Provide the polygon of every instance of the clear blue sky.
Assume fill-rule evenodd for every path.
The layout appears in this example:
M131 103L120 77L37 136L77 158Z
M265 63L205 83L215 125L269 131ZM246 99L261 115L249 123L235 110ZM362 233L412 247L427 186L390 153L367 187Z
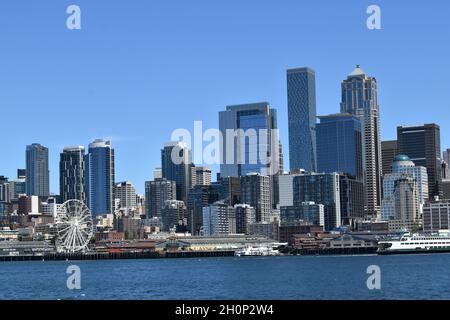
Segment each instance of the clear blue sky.
M286 68L308 66L316 70L318 115L339 111L340 82L358 64L378 81L382 134L383 139L396 138L396 125L435 122L441 125L442 148L450 147L449 77L450 55L450 4L447 0L417 1L348 0L344 1L182 0L113 0L43 0L37 1L3 0L0 7L0 175L14 177L16 168L24 167L25 146L36 141L50 148L51 192L59 193L58 166L59 154L65 145L86 145L96 137L110 137L116 150L116 181L131 180L142 193L144 181L152 178L152 170L160 164L160 149L175 128L193 128L193 120L203 120L205 128L218 127L218 114L226 105L262 101L269 101L278 111L286 162L288 158L287 133ZM382 9L382 30L369 31L366 27L366 7L377 3ZM66 30L66 8L71 4L80 5L82 13L82 30Z

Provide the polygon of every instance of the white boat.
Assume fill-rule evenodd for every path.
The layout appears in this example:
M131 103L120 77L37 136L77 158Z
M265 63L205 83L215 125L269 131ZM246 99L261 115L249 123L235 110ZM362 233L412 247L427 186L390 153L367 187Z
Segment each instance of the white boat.
M249 246L245 248L237 251L236 251L235 255L238 256L274 256L281 255L281 253L277 250L276 250L271 247L263 246L257 247Z
M439 253L450 252L450 230L441 230L437 233L433 234L418 234L404 233L399 239L386 241L381 241L377 244L379 245L378 254L391 254L424 253Z

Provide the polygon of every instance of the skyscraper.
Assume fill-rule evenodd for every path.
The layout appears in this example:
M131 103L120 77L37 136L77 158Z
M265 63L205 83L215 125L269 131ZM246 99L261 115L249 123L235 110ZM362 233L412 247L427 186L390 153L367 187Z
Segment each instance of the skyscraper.
M236 177L219 177L217 182L213 183L213 184L218 186L219 195L218 199L226 203L231 206L233 206L240 203L240 194L241 196L240 187L241 189L240 182L240 178Z
M391 166L394 159L399 153L397 140L391 140L387 141L382 141L381 145L382 147L382 169L383 175L389 174L393 171L392 170Z
M266 102L250 104L227 106L225 111L219 112L219 126L222 136L221 147L221 162L220 169L221 177L240 177L252 172L260 173L264 175L273 175L279 173L279 142L277 128L277 114L275 109L271 108L270 104Z
M240 199L242 204L246 204L252 206L255 210L255 218L256 222L269 222L270 211L271 209L270 186L270 180L269 176L265 176L258 173L250 173L245 176L241 176L241 184L240 188L241 194Z
M234 206L236 218L236 233L241 234L247 234L248 232L248 225L256 222L255 213L255 209L252 207L248 205L244 204L238 204Z
M115 198L120 200L119 201L121 210L122 209L135 210L137 207L137 195L136 190L132 183L129 181L124 181L126 182L121 182L115 185Z
M219 185L215 184L213 185L195 185L190 191L188 197L187 209L188 211L188 223L190 230L192 234L199 234L200 230L203 225L203 208L219 200Z
M325 173L339 172L346 173L360 180L363 178L362 157L362 144L361 123L359 119L352 114L337 114L319 117L320 122L317 126L317 171Z
M436 124L423 124L425 125L411 126L401 126L397 127L397 138L399 146L399 153L407 156L414 162L416 166L422 166L427 168L428 176L429 197L432 199L436 196L442 197L442 183L441 160L440 137L440 127Z
M208 167L201 167L193 166L192 169L192 178L191 176L192 181L191 185L192 187L196 185L210 185L211 183L211 169Z
M235 211L233 207L226 204L222 202L217 202L215 203L203 208L203 232L205 236L218 235L225 235L233 233L233 230L236 230L236 225Z
M183 201L173 200L167 200L162 210L162 231L170 231L173 227L178 232L186 232L188 227L187 219L188 221L186 205Z
M324 207L324 224L325 230L330 231L337 227L341 226L341 215L340 192L339 175L336 173L332 173L322 174L313 173L307 174L294 175L292 183L293 205L299 207L306 202L313 202L316 204L322 204Z
M85 177L87 200L88 206L94 216L112 213L114 212L114 207L115 167L115 155L110 141L106 141L101 139L96 139L89 146L88 152L85 157L86 172Z
M11 196L10 188L10 184L7 177L1 176L0 177L0 202L9 203L11 202L11 199L10 194Z
M347 174L339 174L340 195L341 215L342 222L347 225L351 225L353 221L358 220L364 219L364 184L362 180L356 179L354 177Z
M186 205L189 191L191 187L192 177L191 179L192 169L192 158L191 151L185 143L177 142L170 142L165 144L164 148L161 151L162 177L175 182L176 184L176 192L177 200L183 201Z
M367 215L374 217L379 217L379 213L381 201L381 189L382 165L381 150L380 127L380 115L377 97L377 83L376 79L365 74L358 64L350 75L341 83L342 92L341 112L351 114L359 117L363 128L362 132L363 136L362 142L363 148L363 169L365 189L365 209Z
M397 155L392 164L392 173L384 175L383 184L383 189L382 216L383 220L396 219L394 218L402 215L396 212L396 182L399 180L404 179L409 177L413 179L417 189L417 194L419 206L418 207L418 213L422 213L422 208L429 199L428 190L428 182L427 169L422 166L416 166L407 155ZM404 181L404 183L409 183L411 182Z
M447 162L446 163L446 172L442 174L448 179L450 178L450 169L449 171L450 163L450 149L447 149L443 151L443 161Z
M316 172L316 134L315 130L316 122L316 99L315 76L315 71L309 68L297 68L288 70L287 71L288 119L289 141L289 149L290 169L303 169L310 172Z
M63 202L74 199L76 199L86 203L85 184L85 150L83 146L74 146L72 147L66 147L60 155L60 195Z
M158 221L161 225L162 221L162 210L167 200L176 200L176 185L175 181L168 180L164 178L155 178L155 181L147 181L145 184L145 193L147 213L147 218L158 218Z
M26 146L26 172L27 176L26 181L26 191L27 195L32 196L38 196L44 198L49 197L49 175L48 152L48 148L36 143Z

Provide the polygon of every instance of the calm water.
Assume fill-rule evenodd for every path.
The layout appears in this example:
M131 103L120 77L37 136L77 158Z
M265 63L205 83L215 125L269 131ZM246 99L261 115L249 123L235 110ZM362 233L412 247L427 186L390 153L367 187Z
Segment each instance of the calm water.
M284 257L263 257L184 259L138 260L82 261L72 262L8 262L0 263L0 299L450 299L450 254L439 254L437 255L383 256ZM81 268L81 290L68 290L66 284L66 268L73 263ZM381 290L368 291L366 284L368 276L365 271L369 265L378 265L381 269Z

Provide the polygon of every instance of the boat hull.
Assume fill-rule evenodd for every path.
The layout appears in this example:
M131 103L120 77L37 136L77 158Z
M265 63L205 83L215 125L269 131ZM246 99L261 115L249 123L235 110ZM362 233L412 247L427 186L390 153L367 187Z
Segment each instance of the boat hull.
M388 250L378 251L377 254L380 255L388 255L409 254L427 254L446 253L450 253L450 248L446 248L444 249L414 249L408 250L410 249L400 250Z

